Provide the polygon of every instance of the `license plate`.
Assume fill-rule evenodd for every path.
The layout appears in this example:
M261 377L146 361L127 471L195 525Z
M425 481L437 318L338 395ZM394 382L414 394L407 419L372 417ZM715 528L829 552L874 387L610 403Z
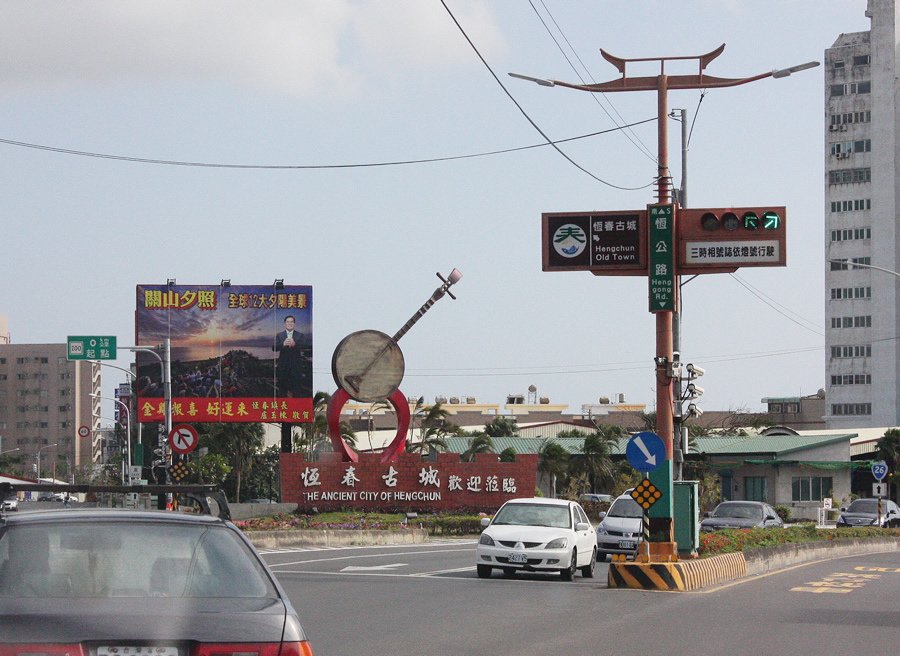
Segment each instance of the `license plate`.
M175 647L142 646L126 645L113 645L111 646L101 646L97 647L97 656L179 656L179 649Z
M510 563L516 563L523 564L527 563L527 555L524 553L509 553L508 559Z
M636 542L632 541L627 541L623 540L618 542L618 547L622 549L632 549L636 547Z

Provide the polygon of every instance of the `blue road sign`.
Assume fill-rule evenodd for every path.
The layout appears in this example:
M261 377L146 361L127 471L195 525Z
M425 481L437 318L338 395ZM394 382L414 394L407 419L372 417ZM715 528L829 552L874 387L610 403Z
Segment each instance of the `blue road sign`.
M887 464L883 461L877 461L872 464L871 469L872 473L876 480L880 481L885 478L888 472Z
M641 472L652 472L666 460L666 451L665 444L660 436L652 432L645 431L634 434L626 446L626 456L632 467Z

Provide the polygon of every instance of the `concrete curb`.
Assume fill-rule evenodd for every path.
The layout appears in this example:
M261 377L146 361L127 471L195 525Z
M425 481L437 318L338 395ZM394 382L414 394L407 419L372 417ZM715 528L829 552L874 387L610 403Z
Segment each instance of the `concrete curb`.
M724 554L701 559L680 561L675 563L648 563L616 562L610 563L607 587L665 591L690 591L751 576L756 576L788 567L814 561L852 555L900 550L900 538L860 539L847 538L785 545L747 550L743 552Z
M332 529L312 530L308 529L261 531L243 531L257 549L281 549L295 547L330 547L366 545L413 544L424 543L429 535L426 529L411 528L400 531L374 530L336 530Z

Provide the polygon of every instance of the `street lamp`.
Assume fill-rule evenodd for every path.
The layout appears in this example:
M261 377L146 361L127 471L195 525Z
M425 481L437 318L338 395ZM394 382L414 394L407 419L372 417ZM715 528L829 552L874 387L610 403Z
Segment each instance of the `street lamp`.
M107 397L97 394L92 393L88 395L93 398L98 398L106 400L111 400L120 405L125 412L126 418L126 460L123 466L123 483L125 483L126 471L130 477L131 455L131 437L130 428L131 424L130 417L130 412L128 406L120 400L111 397Z
M663 206L671 203L671 180L668 163L668 91L673 90L720 88L741 85L770 77L779 78L788 76L793 73L818 66L820 62L809 62L744 78L725 78L706 75L705 68L726 49L723 44L711 52L697 56L682 56L635 58L628 59L615 56L601 49L601 55L620 72L621 78L594 84L576 84L510 73L514 77L550 87L558 86L595 93L642 91L656 91L658 113L657 202ZM668 502L661 515L651 516L650 527L654 542L668 542L668 549L675 550L671 483L673 455L674 421L673 377L671 373L673 361L673 310L656 311L656 351L654 359L656 370L656 431L666 446L666 467L655 479L667 488L664 493ZM659 62L658 76L629 77L626 72L628 64L637 62ZM667 75L665 69L667 61L697 60L698 73L683 75ZM676 298L675 307L681 301Z
M40 465L41 460L40 453L41 455L41 450L58 446L58 443L52 443L54 444L45 445L38 448L37 453L37 476L38 482L40 482L41 476L41 463Z
M895 271L877 266L873 265L858 263L843 259L829 259L828 261L831 263L844 265L848 267L848 271L856 267L872 269L884 272L895 276L900 277L900 272Z
M0 451L0 456L13 452L18 451L21 449L17 447L17 448L10 449L5 451Z
M130 376L136 386L137 378L135 373L125 368L114 365L99 360L97 361L93 361L100 365L114 368L123 372ZM142 447L142 426L141 422L137 422L137 442L139 447Z

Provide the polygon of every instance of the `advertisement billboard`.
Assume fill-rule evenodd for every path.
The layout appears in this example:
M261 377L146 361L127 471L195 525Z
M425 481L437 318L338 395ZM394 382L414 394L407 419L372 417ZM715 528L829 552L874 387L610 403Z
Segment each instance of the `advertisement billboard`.
M312 286L236 285L176 285L159 284L136 286L136 345L156 347L170 338L172 415L173 422L278 422L299 423L312 421ZM164 415L164 398L161 362L151 353L136 351L138 414L140 422L162 422Z

